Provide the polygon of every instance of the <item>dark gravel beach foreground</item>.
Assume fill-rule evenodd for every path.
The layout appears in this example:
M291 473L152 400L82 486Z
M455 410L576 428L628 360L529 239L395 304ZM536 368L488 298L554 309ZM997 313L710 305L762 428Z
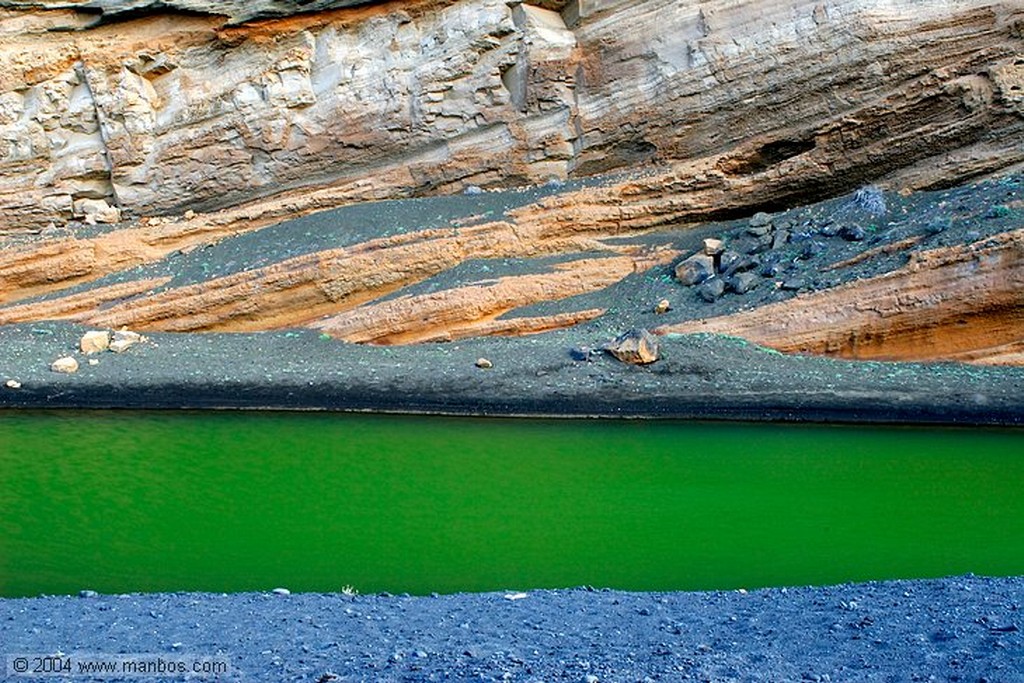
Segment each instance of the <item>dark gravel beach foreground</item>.
M28 325L0 326L0 408L230 408L355 410L438 414L703 418L716 419L1020 425L1024 419L1024 368L985 367L950 363L923 364L850 361L783 355L736 338L701 334L661 338L662 359L648 367L624 364L597 350L583 361L574 350L599 347L610 339L607 332L573 329L520 338L496 337L417 346L371 347L325 339L311 330L237 334L184 335L152 333L145 342L121 354L104 353L71 376L50 371L52 361L74 352L86 327L51 321ZM492 368L476 367L479 358L488 358Z
M831 587L695 593L629 593L590 589L450 595L429 597L302 594L170 594L12 599L0 601L0 649L7 663L7 680L26 680L11 673L11 655L66 653L161 655L168 657L227 657L231 671L219 680L326 681L514 680L519 681L1024 681L1024 581L1020 578L965 578L854 584Z

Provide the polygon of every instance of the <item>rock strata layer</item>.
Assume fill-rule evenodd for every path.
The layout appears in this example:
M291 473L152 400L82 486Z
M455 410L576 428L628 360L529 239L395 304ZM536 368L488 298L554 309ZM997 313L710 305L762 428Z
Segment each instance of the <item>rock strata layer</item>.
M912 2L779 0L758 6L717 0L689 6L665 0L536 4L473 0L351 4L345 1L300 3L307 13L230 27L203 2L7 2L0 16L0 201L8 230L28 230L87 216L87 201L101 201L127 218L221 208L279 195L291 214L352 201L565 178L652 164L684 164L675 182L657 183L648 199L664 201L693 184L723 186L726 212L732 191L750 182L775 181L760 203L767 207L834 194L873 179L919 188L943 185L1024 163L1024 65L1020 64L1024 11L1017 4L970 0L951 6ZM221 4L214 10L239 20L299 9L294 2ZM91 27L86 20L97 11L136 18ZM153 13L189 9L190 15Z
M785 352L820 354L855 359L913 360L955 360L997 365L1024 365L1024 229L976 242L911 254L907 266L886 274L731 315L664 326L659 333L715 333L733 335Z
M913 255L907 268L830 289L825 274L902 255L969 216L950 206L925 229L885 242L886 196L875 186L857 194L865 220L835 227L836 240L859 247L815 274L824 234L772 219L780 210L850 191L868 182L902 190L942 187L1024 164L1024 7L969 0L941 8L914 2L778 0L760 5L713 0L690 7L663 0L520 3L489 0L348 1L209 3L200 0L56 2L6 0L0 11L0 325L61 318L105 329L244 332L307 326L348 341L389 345L535 333L597 320L621 305L591 295L645 279L691 286L693 300L710 306L777 290L795 300L697 322L671 289L654 289L634 309L664 317L655 322L617 320L618 330L662 324L662 331L714 331L735 334L782 350L880 358L1022 363L1020 238L1017 195L998 198L1002 233ZM387 198L456 193L480 198L480 213L421 217L421 224L364 226L350 220L332 242L299 221L267 226L319 210ZM707 238L702 249L679 249L677 235L698 222L749 216L742 239ZM521 184L545 185L537 199L498 209L487 190ZM519 270L462 277L477 265L521 261ZM309 249L277 249L275 241L303 229ZM755 254L762 249L807 264L801 273ZM258 252L241 266L232 253Z

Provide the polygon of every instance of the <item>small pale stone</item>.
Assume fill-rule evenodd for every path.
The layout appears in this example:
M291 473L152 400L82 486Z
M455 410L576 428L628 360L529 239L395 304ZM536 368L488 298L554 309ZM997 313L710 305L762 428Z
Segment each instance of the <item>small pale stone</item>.
M98 365L100 361L98 359L92 358L88 359L88 363L90 366L94 366Z
M109 346L110 350L116 353L121 353L125 351L129 348L144 341L144 337L138 333L123 329L115 332L113 340Z
M51 365L51 370L58 373L72 374L78 371L79 365L76 359L69 356L56 359Z
M654 309L655 314L663 314L671 310L671 305L668 299L661 299L657 304Z
M489 359L481 357L475 363L476 367L484 369L489 369L493 367L493 363Z
M291 594L291 592L288 588L279 587L272 590L272 594L286 596Z
M76 215L84 218L85 222L90 224L103 223L118 223L121 219L121 213L119 208L109 205L105 200L99 199L83 199L74 201L73 209Z
M90 331L85 333L80 341L80 348L83 353L88 354L99 353L108 349L110 345L110 331L102 330L100 331Z
M5 386L10 389L19 389L23 386L19 381L12 379L6 381Z
M721 239L713 238L705 238L703 242L704 253L709 256L714 256L720 254L724 249L724 243Z
M189 220L193 219L194 218L196 214L194 210L190 209L185 211L183 215L184 219Z

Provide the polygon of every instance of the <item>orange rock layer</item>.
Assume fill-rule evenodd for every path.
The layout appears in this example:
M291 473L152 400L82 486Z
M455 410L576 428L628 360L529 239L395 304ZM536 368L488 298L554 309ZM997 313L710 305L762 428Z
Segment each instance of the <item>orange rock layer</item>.
M669 262L679 254L667 248L651 253L605 258L579 260L557 265L552 273L501 278L491 283L467 286L414 296L406 296L366 306L317 322L311 326L348 341L382 344L404 344L431 341L450 341L467 337L493 334L514 335L529 334L577 324L604 314L602 309L591 309L550 316L501 319L503 315L514 309L541 301L553 301L605 288L633 273Z
M176 288L169 279L137 281L0 308L0 324L42 319L66 319L109 328L129 327L149 331L256 331L315 324L346 339L392 343L468 336L472 334L532 332L576 323L599 315L597 310L515 322L496 320L505 310L541 301L557 299L605 287L636 271L671 261L678 253L666 248L647 251L627 246L607 246L597 239L605 235L575 229L571 223L562 223L560 230L527 221L522 225L500 221L473 226L419 231L295 257L271 265ZM555 273L510 278L494 286L475 286L446 292L444 303L417 297L402 299L406 314L421 320L432 315L440 316L431 326L400 325L394 320L396 303L379 304L346 316L345 312L452 268L469 259L523 257L593 251L607 252L608 257L573 261L558 267ZM65 252L71 278L63 282L56 277L62 272L53 260L60 251L52 246L41 250L40 268L8 269L8 277L31 275L37 279L28 291L62 287L82 281L83 261L97 277L109 261L77 258L79 253L94 254L98 243L105 245L109 235ZM151 257L206 233L191 232L154 248L149 228L121 236L149 246ZM146 251L141 246L121 252L121 263L139 263ZM26 262L33 252L27 249L19 255Z
M706 332L732 335L785 352L829 355L853 359L938 361L952 360L986 364L1024 365L1024 230L1014 230L979 242L913 254L908 265L897 271L736 314L660 327L659 334Z

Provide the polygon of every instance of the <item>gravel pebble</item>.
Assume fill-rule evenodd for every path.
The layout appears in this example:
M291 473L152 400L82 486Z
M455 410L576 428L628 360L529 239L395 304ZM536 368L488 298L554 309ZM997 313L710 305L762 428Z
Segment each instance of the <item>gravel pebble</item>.
M641 593L584 589L531 591L528 599L509 601L494 593L417 597L343 596L339 594L294 594L286 601L264 594L200 594L100 595L88 600L63 597L0 600L0 660L14 653L173 653L177 656L228 656L233 670L224 680L415 680L629 681L658 680L831 681L1024 680L1024 634L1009 628L1021 622L1019 607L1024 603L1024 578L962 578L740 591Z

